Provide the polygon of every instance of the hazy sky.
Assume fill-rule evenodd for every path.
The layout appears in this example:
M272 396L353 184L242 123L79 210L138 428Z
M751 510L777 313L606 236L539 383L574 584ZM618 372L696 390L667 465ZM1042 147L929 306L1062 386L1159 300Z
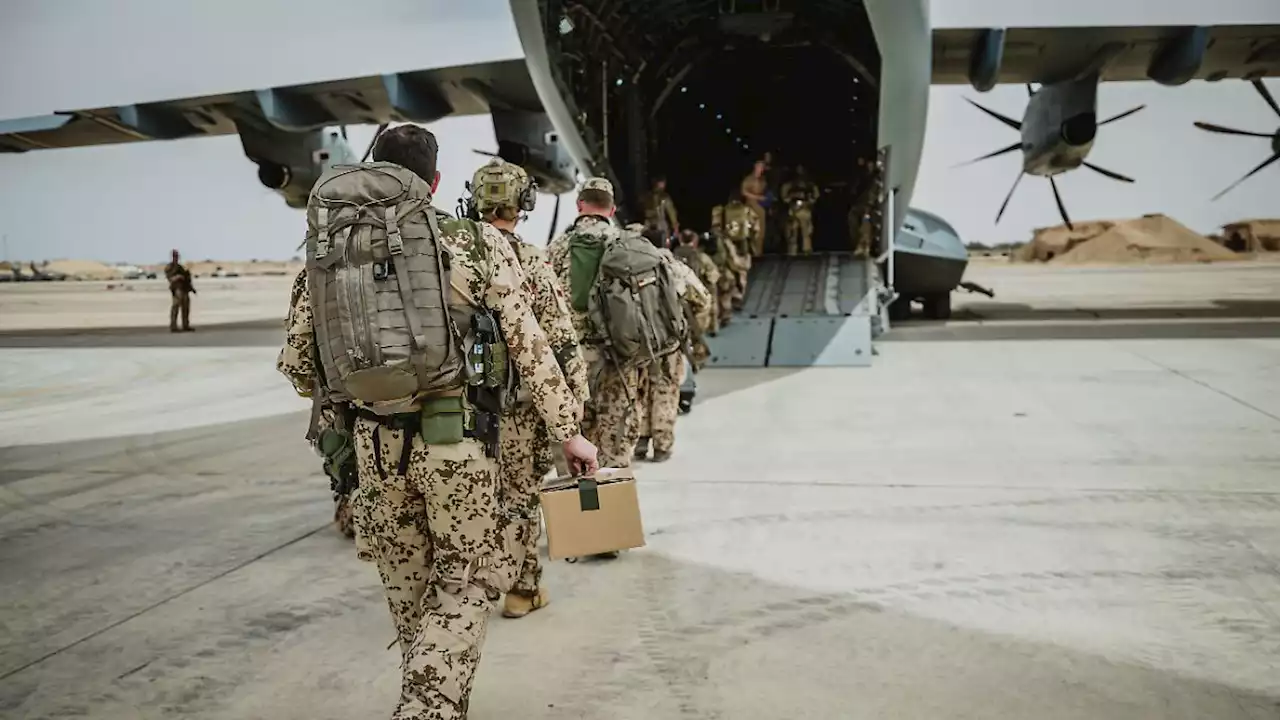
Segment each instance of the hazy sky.
M56 110L94 107L521 56L506 0L368 0L359 4L335 0L224 0L218 3L174 3L169 0L5 0L0 5L0 119L45 114ZM235 136L0 155L0 227L10 258L91 257L107 260L156 261L177 246L191 259L285 258L293 254L305 231L302 216L260 185ZM1102 86L1099 102L1102 117L1145 103L1147 110L1101 130L1090 161L1139 180L1127 186L1087 172L1068 174L1059 183L1069 210L1078 219L1165 212L1203 232L1242 217L1280 216L1280 165L1271 167L1214 204L1208 199L1268 155L1267 140L1208 135L1191 127L1195 119L1271 133L1280 121L1244 82L1165 87L1149 83L1113 83ZM963 102L968 95L1017 118L1027 99L1021 86L1002 87L981 96L966 86L933 87L921 175L912 204L947 217L969 241L1025 240L1032 228L1058 222L1048 182L1028 177L998 228L991 221L1019 169L1016 154L961 169L950 166L1013 142L1016 134ZM1075 0L933 0L935 26L1280 23L1280 4L1272 0ZM493 149L496 144L488 117L449 118L431 126L441 139L441 205L451 209L463 181L482 160L471 148ZM524 232L535 243L546 238L553 200L544 196ZM352 26L374 41L352 55L312 50L348 41ZM352 127L351 144L362 150L373 129ZM1280 97L1280 78L1270 85ZM573 210L566 202L561 223Z

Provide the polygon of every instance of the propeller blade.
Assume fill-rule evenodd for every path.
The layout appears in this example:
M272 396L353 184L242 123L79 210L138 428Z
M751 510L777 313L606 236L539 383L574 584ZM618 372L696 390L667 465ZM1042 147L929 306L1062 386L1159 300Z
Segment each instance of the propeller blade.
M561 195L557 195L556 198L553 211L548 238L548 244L550 244L555 238L562 197Z
M482 155L496 158L501 157L496 153L477 149L473 149L473 152Z
M1062 199L1054 176L1049 176L1049 179L1056 203L1059 210L1060 214L1069 230L1074 230L1074 227L1069 217Z
M1271 134L1260 133L1229 128L1209 123L1201 122L1196 121L1194 124L1197 128L1211 132L1222 134L1266 138L1271 138Z
M983 160L993 158L1022 148L1021 139L1011 145L974 159L954 166L956 168L973 164Z
M1134 179L1100 167L1086 161L1083 163L1085 167L1105 176L1122 182L1135 183Z
M1099 123L1098 126L1102 126L1129 116L1144 109L1146 105L1141 105L1127 111L1107 119Z
M382 123L378 128L365 151L360 162L367 162L370 156L378 138L389 126L389 123Z
M1280 160L1280 152L1277 152L1227 188L1215 196L1213 200L1217 200L1249 178L1256 174L1270 165Z
M1035 93L1031 83L1026 83L1026 88L1029 97L1033 96Z
M348 138L347 130L347 126L345 124L340 127L340 132L342 139L347 140Z
M1255 79L1251 81L1257 91L1278 116L1280 116L1280 104L1271 94L1264 84L1261 79Z
M978 109L1008 126L1016 130L1021 130L1022 126L1021 122L1012 119L986 107L967 97L964 99Z
M1009 204L1021 180L1025 174L1024 172L1020 172L999 211L996 217L995 224L998 224Z

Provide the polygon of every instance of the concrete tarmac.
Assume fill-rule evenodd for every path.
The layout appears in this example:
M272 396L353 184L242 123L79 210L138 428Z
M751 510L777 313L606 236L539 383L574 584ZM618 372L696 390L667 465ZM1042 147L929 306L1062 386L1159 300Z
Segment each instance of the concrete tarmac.
M1274 720L1280 717L1280 345L1268 317L1053 320L1037 326L1014 319L902 326L869 368L703 372L695 411L680 420L675 458L637 467L648 545L611 562L547 563L551 606L517 622L494 616L473 698L470 718L657 718L972 718ZM327 482L303 440L307 407L271 369L281 332L276 321L205 327L190 336L143 330L24 331L0 337L0 718L348 720L389 716L399 690L398 651L376 573L333 528ZM1203 323L1233 327L1229 334L1181 340ZM1071 324L1110 339L1060 339Z

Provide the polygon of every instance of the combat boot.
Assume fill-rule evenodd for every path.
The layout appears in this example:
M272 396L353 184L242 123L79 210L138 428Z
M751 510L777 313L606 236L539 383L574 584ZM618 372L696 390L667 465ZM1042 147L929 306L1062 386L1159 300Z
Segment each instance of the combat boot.
M641 437L638 441L633 456L635 460L643 461L648 457L650 438Z
M514 592L508 592L504 598L503 617L515 619L521 618L532 612L542 608L549 604L549 595L545 588L540 587L534 594L530 595Z

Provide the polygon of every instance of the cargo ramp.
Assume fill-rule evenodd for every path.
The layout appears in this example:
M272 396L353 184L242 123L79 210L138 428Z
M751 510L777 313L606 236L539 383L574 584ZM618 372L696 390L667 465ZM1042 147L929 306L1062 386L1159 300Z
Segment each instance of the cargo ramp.
M729 325L707 340L712 355L709 367L753 367L870 366L873 355L872 341L885 325L882 316L883 286L874 262L848 253L822 253L809 256L766 256L756 260L750 272L747 292L742 309L734 315Z

